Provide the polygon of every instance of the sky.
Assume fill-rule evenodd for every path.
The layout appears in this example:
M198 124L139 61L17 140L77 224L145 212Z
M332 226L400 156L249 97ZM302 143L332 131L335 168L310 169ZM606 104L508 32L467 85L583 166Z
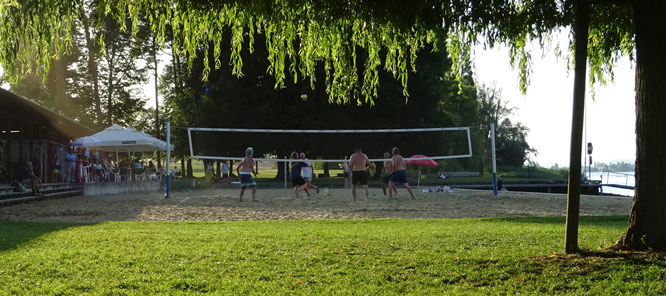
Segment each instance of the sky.
M517 109L511 119L515 122L520 122L530 129L527 139L528 144L538 151L538 155L534 158L540 166L550 167L557 163L559 167L568 166L569 156L573 102L573 69L567 73L567 61L562 58L558 60L552 52L546 51L542 57L540 49L532 55L532 72L527 92L524 96L519 90L518 70L510 67L508 51L505 47L486 50L479 46L474 49L472 57L475 66L476 80L478 84L495 85L502 89L502 98L510 102L509 104ZM635 160L636 143L635 138L635 94L634 89L635 71L628 58L621 58L615 68L615 81L604 86L594 86L595 97L593 101L588 82L586 97L586 125L583 142L584 149L587 141L593 144L593 161L607 163L620 161L631 162Z
M546 51L542 57L540 49L533 53L531 82L525 95L520 92L518 86L518 70L510 67L508 51L504 46L488 50L478 46L473 49L472 59L475 66L476 80L478 84L494 85L502 90L502 98L508 101L510 106L517 107L510 120L521 123L529 128L527 142L539 152L533 159L541 166L550 167L556 164L561 167L568 166L573 102L573 71L568 74L566 60L556 58L554 53ZM605 86L594 86L595 97L593 101L588 83L586 99L586 125L583 143L592 142L594 149L592 156L595 162L615 162L622 161L633 162L635 158L635 112L634 69L627 58L622 58L615 68L615 81ZM151 76L143 91L147 106L154 107L154 81ZM566 44L566 34L560 34L560 47ZM158 69L162 70L168 56L164 54ZM532 47L539 48L533 43Z

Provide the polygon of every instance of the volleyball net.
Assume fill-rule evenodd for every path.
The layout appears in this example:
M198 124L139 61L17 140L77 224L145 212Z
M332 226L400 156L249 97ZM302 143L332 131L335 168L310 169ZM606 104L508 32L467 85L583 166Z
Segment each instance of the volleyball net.
M360 145L364 153L368 155L371 162L379 162L387 160L382 156L394 147L400 148L402 156L407 160L413 155L426 155L422 159L442 160L472 157L472 140L469 127L423 128L401 129L347 129L325 130L303 129L262 129L187 127L187 136L191 159L205 160L239 161L244 158L244 152L247 147L254 147L254 160L269 162L299 161L288 158L292 151L305 152L310 161L319 162L339 163L345 161L345 157L351 155L356 145Z

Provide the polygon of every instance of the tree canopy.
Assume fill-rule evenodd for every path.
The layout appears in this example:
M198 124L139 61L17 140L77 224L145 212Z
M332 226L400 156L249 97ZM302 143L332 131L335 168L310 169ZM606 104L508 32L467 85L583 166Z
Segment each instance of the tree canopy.
M573 24L572 1L558 0L424 0L407 2L354 0L340 1L306 0L264 1L234 0L223 1L102 0L93 2L96 7L104 7L103 11L94 15L93 26L102 26L105 15L116 19L121 30L138 33L140 17L146 17L157 40L163 44L167 35L173 36L177 54L186 55L190 67L200 50L212 49L213 54L204 56L203 80L207 79L212 65L215 70L228 60L234 75L243 76L242 50L253 51L255 34L265 35L269 73L275 78L275 86L281 88L289 78L309 80L311 88L315 86L317 62L325 67L325 89L331 102L344 103L351 102L373 104L378 97L379 71L383 68L402 84L404 97L409 97L408 83L409 73L415 71L418 51L428 44L437 44L440 39L451 55L454 69L460 78L472 45L480 40L489 47L503 42L509 46L511 63L521 69L521 85L524 89L529 80L531 54L525 47L530 39L548 44L550 33ZM4 0L0 2L0 63L11 78L28 73L33 69L25 67L27 61L37 61L44 71L49 69L51 60L70 50L72 39L72 22L93 3L88 1ZM603 81L612 76L612 65L622 53L632 56L634 35L630 6L593 6L591 25L589 60L592 81ZM231 49L228 57L221 56L223 46ZM97 39L103 51L105 41L101 36ZM227 38L223 38L226 28L233 33ZM385 50L387 54L380 58L380 50Z

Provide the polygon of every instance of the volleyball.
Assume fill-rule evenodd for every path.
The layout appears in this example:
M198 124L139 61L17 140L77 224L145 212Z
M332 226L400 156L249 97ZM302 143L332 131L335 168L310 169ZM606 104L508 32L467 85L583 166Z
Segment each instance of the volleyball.
M307 94L302 94L300 98L302 99L300 100L306 101L308 98Z

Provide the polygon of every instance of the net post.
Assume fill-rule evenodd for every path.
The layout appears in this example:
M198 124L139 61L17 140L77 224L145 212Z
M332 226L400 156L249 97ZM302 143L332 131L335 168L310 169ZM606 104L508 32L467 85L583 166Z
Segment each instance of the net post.
M170 120L167 120L166 123L166 165L165 188L165 194L164 198L167 199L170 197L170 175L171 147L170 139L171 133L171 127Z
M473 155L472 145L471 136L471 132L469 127L466 127L465 129L467 134L468 148L469 153L468 157L472 157Z
M284 165L285 169L283 170L285 171L284 176L284 188L287 189L288 187L287 179L288 173L288 162L286 161L287 157L285 155L284 160L285 158Z
M495 154L495 124L491 122L490 127L490 150L492 151L493 163L493 195L497 195L497 164Z
M191 128L188 128L188 137L190 152L190 157L193 158L194 158L193 145L192 141Z

